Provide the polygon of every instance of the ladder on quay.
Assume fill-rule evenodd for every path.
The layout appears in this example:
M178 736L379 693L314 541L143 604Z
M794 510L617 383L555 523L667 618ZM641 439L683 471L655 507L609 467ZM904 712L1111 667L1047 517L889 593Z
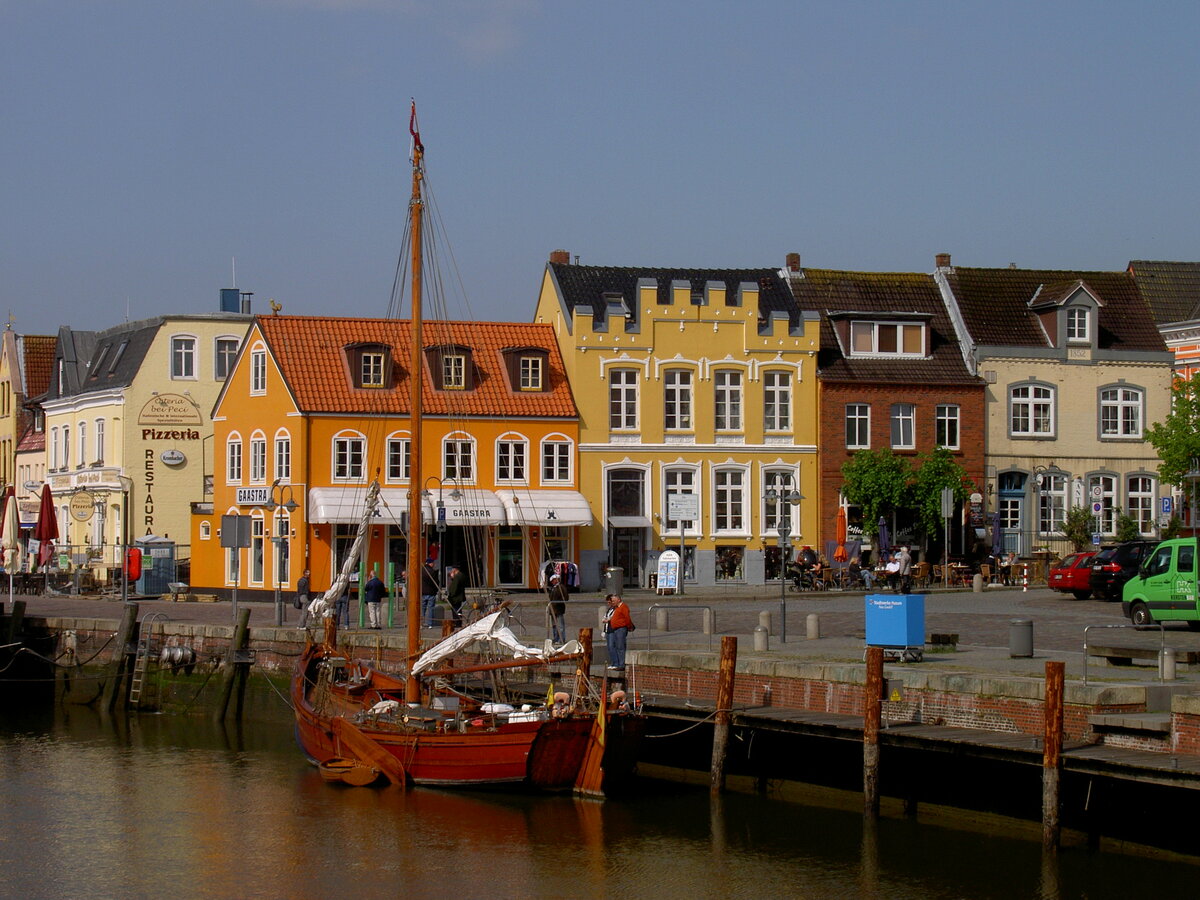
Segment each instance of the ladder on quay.
M163 613L152 613L142 619L136 651L127 705L136 709L140 704L154 647L154 633L156 628L160 629L169 618Z

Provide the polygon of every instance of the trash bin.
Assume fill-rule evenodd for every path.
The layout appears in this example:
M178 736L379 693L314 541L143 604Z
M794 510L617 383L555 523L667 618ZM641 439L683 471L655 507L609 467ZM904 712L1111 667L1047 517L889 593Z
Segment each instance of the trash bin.
M618 567L607 567L604 571L604 579L603 586L605 595L614 594L621 596L623 588L623 578L624 572L622 568Z
M1010 620L1009 642L1010 646L1010 658L1033 658L1033 620L1020 619Z

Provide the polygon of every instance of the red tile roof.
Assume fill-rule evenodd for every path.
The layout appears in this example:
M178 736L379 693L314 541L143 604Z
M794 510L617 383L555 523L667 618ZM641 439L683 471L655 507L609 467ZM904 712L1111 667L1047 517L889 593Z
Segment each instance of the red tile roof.
M410 321L405 320L271 315L255 320L303 413L409 414ZM470 348L474 371L474 388L466 391L436 391L425 358L423 406L425 415L459 417L543 417L574 418L578 415L551 325L530 323L425 321L421 341L425 348L452 345ZM391 347L394 385L385 389L363 389L352 386L342 349L350 344L376 343ZM544 350L547 355L546 391L538 392L512 390L501 350L520 347Z
M56 350L56 335L22 335L25 365L24 378L24 387L27 398L39 397L47 391Z

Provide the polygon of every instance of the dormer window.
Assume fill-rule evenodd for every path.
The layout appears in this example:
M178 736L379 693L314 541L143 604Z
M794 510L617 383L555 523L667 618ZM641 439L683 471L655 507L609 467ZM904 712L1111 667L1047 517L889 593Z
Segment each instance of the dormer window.
M1066 333L1067 341L1071 343L1090 343L1090 310L1083 307L1071 307L1066 310Z
M850 351L853 356L877 355L926 356L925 339L925 327L919 323L856 321L852 321L850 328Z
M529 356L520 358L520 376L519 383L521 391L541 391L543 383L543 367L541 358Z
M390 357L390 348L385 345L371 343L351 345L346 348L348 362L355 381L354 387L366 389L381 389L386 387L389 379Z
M464 390L466 386L466 359L465 355L455 353L442 355L442 388L446 390Z
M446 391L471 391L475 389L475 374L471 347L458 344L441 344L425 348L426 360L435 389Z
M511 389L522 392L542 392L548 390L548 353L544 348L527 346L501 349Z

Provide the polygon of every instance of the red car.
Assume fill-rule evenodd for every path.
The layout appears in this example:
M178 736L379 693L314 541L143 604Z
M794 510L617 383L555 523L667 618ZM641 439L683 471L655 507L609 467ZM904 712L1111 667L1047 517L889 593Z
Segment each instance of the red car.
M1085 600L1091 596L1092 590L1089 583L1092 565L1092 558L1096 555L1096 551L1081 551L1070 554L1049 571L1048 586L1054 590L1073 594L1076 599Z

